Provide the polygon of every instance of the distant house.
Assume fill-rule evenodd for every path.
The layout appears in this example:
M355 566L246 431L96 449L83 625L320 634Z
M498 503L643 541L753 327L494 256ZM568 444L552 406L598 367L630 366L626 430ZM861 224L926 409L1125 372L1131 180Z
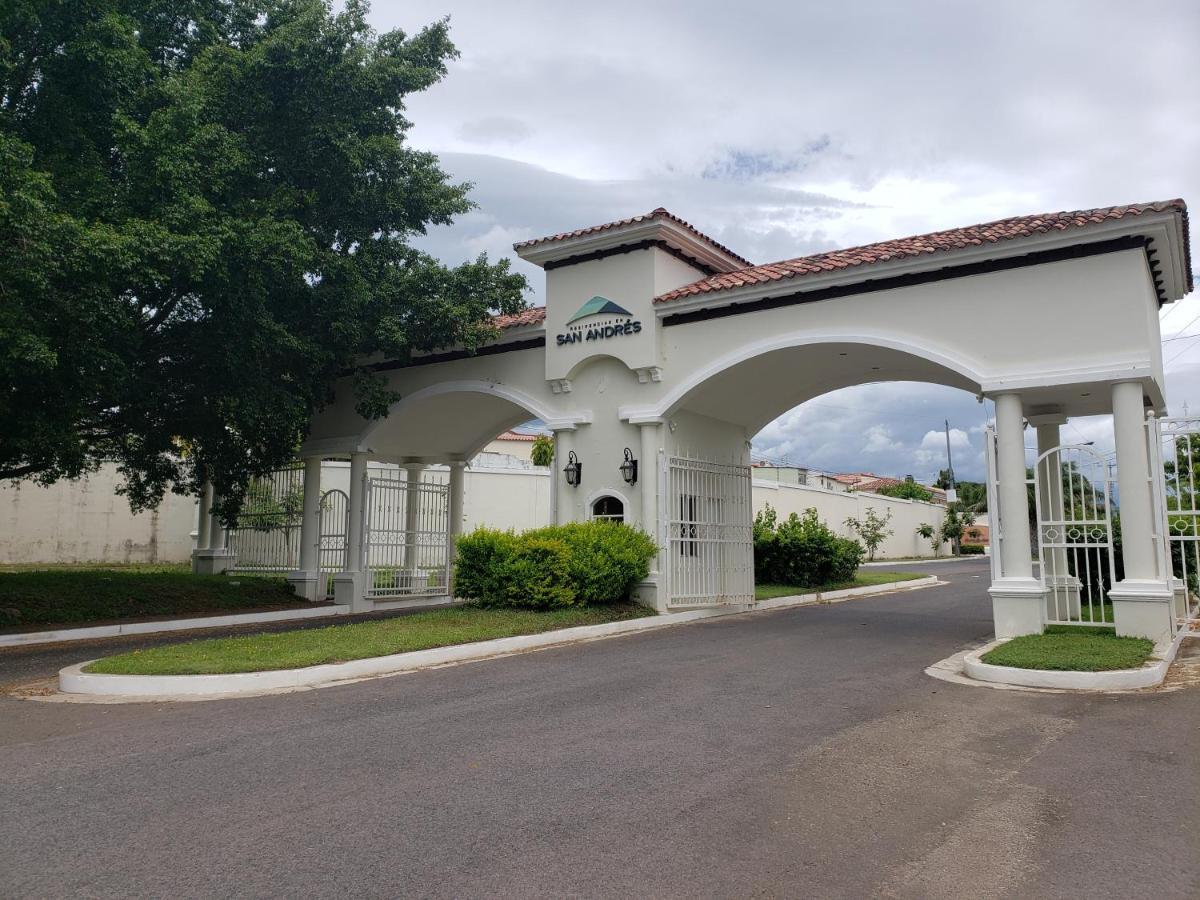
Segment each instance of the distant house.
M531 458L533 443L542 432L510 431L503 433L487 444L473 462L478 466L527 468L532 466Z
M876 475L872 473L855 473L846 475L836 476L846 484L849 490L873 493L877 493L882 489L899 485L904 483L905 479ZM919 485L932 494L932 503L946 504L946 494L945 490L932 485L923 484Z
M782 484L802 485L826 490L846 492L851 488L838 480L837 476L803 467L788 465L780 465L764 460L751 462L753 479L772 481Z

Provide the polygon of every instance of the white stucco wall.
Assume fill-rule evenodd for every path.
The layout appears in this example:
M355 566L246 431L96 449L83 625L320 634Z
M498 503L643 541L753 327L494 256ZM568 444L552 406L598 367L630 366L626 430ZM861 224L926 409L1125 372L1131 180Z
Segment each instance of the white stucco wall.
M855 492L832 491L805 486L783 484L755 479L753 486L753 500L756 513L769 504L783 519L794 512L801 516L807 508L815 508L820 519L834 531L848 537L858 538L844 523L849 516L863 520L869 507L882 517L892 512L888 526L893 532L877 550L876 559L904 557L933 557L930 542L916 534L916 527L925 522L940 530L946 510L941 505ZM951 550L949 543L942 545L939 555L947 555Z
M169 494L159 511L132 515L124 498L114 491L120 479L114 467L105 467L87 479L43 488L30 485L0 488L0 564L101 562L108 563L183 562L190 558L196 511L193 500ZM928 542L915 536L915 527L923 521L940 527L943 507L867 494L853 494L756 480L752 486L755 511L770 503L783 517L813 507L832 529L850 536L843 523L848 516L861 517L869 505L882 514L891 509L893 534L880 549L878 557L931 556ZM551 519L551 471L546 469L468 468L464 483L464 530L485 526L520 530L548 525ZM325 462L322 473L322 488L348 490L348 463ZM422 476L434 481L445 481L446 469L432 466ZM624 490L630 513L637 510L637 489ZM576 497L582 508L594 491L585 486ZM395 471L395 467L372 466L372 474Z
M79 481L63 481L46 488L30 483L0 485L0 564L103 562L107 563L182 562L190 558L197 508L191 498L168 494L157 510L133 515L126 499L115 491L122 480L115 466L107 465Z

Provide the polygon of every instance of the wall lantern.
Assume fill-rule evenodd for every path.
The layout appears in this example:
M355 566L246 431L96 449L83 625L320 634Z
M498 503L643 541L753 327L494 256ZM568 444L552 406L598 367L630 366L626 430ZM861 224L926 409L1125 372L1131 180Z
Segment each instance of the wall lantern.
M630 449L625 447L624 452L624 460L619 469L625 482L631 485L636 483L638 475L638 461L634 458Z
M581 481L581 473L582 465L578 460L575 451L570 451L567 463L563 470L566 477L567 484L571 486L578 486Z

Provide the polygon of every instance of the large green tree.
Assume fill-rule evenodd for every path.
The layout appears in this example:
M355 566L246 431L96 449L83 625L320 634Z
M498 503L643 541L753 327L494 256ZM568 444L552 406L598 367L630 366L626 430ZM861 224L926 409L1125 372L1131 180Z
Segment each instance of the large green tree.
M474 347L491 336L490 314L521 308L525 280L483 257L451 269L410 246L413 237L470 209L466 185L451 183L435 158L406 144L405 96L437 83L456 54L444 20L413 34L373 32L366 23L367 4L350 0L339 13L322 0L9 0L0 7L0 422L0 479L30 478L45 483L78 476L109 460L120 465L133 508L155 505L166 490L192 492L211 478L233 514L251 477L286 461L302 438L311 414L330 400L334 378L353 371L360 413L385 415L391 396L359 361L376 353L395 358L454 343Z

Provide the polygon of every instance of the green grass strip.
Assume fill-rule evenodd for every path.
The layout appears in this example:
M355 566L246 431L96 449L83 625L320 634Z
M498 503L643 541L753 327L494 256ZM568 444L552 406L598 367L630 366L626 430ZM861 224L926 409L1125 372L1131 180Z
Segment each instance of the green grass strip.
M182 567L144 567L61 567L0 572L0 629L60 625L75 625L151 616L230 613L257 608L284 608L308 605L296 596L282 576L228 575L208 576L194 575Z
M781 597L839 590L911 580L928 577L926 573L901 572L897 571L877 571L872 569L867 571L859 570L853 581L841 582L812 586L804 586L773 584L769 583L756 585L755 590L756 601Z
M1080 626L1050 626L1045 634L1021 636L1007 641L982 656L982 661L987 664L1027 669L1062 671L1086 671L1095 672L1138 668L1149 659L1153 650L1153 642L1144 638L1116 636L1111 629Z
M95 661L85 671L93 673L150 675L221 674L298 668L468 643L498 638L541 633L564 628L634 619L655 614L650 608L631 603L548 611L494 610L467 606L436 610L375 621L285 632L201 640L135 651Z

